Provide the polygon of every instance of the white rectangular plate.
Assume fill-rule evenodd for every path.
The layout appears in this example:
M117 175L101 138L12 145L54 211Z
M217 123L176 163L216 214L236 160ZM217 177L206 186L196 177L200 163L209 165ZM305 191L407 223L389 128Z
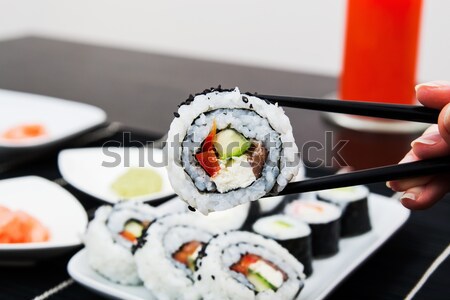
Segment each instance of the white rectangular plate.
M22 148L40 146L62 140L101 124L106 121L106 113L99 108L91 105L46 96L0 89L0 147L7 148ZM44 126L47 133L45 136L16 141L7 140L2 137L4 132L16 126L36 123Z
M310 278L306 279L305 286L300 295L300 299L323 299L360 264L366 259L390 237L395 231L399 229L408 218L410 213L397 200L379 195L375 194L371 194L369 198L369 210L373 228L369 233L356 237L340 239L340 250L338 254L326 259L314 260L313 263L314 272ZM68 267L68 272L77 282L98 293L111 298L120 299L131 299L136 300L153 299L151 293L146 291L144 287L127 287L112 283L102 277L90 268L87 263L85 250L80 250L70 261Z

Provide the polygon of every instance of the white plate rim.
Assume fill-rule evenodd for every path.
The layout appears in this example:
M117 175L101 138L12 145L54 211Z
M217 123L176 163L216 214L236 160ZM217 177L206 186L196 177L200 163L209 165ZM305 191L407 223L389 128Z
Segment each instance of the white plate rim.
M74 255L69 261L67 267L67 271L74 280L88 289L96 293L107 296L114 299L142 300L145 300L138 296L134 295L115 287L109 283L104 283L87 276L84 276L80 271L79 273L76 265L78 261L87 258L87 251L84 247ZM144 289L144 286L136 286L136 288L140 288ZM102 276L99 273L98 276ZM150 293L149 295L151 300Z

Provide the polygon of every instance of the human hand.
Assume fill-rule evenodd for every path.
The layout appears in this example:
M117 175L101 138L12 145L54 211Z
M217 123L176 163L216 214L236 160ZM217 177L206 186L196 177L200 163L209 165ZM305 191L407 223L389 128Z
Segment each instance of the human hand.
M425 106L441 110L437 125L432 125L417 139L411 143L411 149L399 163L405 163L425 159L450 155L450 82L440 81L435 81L422 84L416 86L416 98ZM412 210L425 209L431 206L443 197L446 193L450 191L450 169L449 173L387 182L388 187L397 192L404 192L401 198L402 205Z

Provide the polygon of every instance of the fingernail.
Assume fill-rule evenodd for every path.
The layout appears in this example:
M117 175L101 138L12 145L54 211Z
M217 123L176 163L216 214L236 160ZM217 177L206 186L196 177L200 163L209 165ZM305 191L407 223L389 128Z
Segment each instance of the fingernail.
M446 81L433 81L429 82L416 85L415 87L416 93L419 89L424 88L437 88L446 87L450 87L450 82Z
M413 201L415 201L417 198L415 194L413 193L411 193L407 192L409 193L405 193L401 196L400 200L409 199Z
M416 160L414 156L410 153L406 154L405 157L398 163L400 164L412 162Z
M430 146L436 144L443 139L442 138L439 133L433 133L431 134L426 134L422 136L411 142L411 147L412 147L417 143Z
M449 132L450 134L450 107L447 107L444 114L444 125L448 133Z
M387 180L386 185L389 189L391 189L391 185L389 181L388 182Z
M418 187L411 188L406 191L401 197L400 200L402 201L406 199L410 199L412 201L416 201L419 197L423 191L423 187L421 186L416 186Z

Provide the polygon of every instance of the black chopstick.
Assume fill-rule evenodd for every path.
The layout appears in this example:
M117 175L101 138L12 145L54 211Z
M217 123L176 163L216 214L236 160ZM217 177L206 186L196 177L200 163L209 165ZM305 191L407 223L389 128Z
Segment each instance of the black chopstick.
M327 189L380 182L429 175L450 172L450 157L442 157L437 158L402 164L386 166L347 173L327 176L296 182L290 182L280 194L281 195L294 194Z
M439 110L429 108L421 106L364 102L358 101L321 99L302 97L263 95L258 94L257 97L267 100L274 103L277 102L280 106L304 109L341 113L365 116L418 122L436 124L439 116Z

